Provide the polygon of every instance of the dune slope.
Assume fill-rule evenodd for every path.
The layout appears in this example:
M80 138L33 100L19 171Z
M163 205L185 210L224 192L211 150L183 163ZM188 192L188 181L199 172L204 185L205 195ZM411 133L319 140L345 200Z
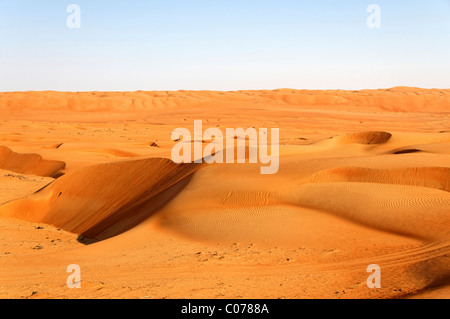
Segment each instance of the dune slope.
M18 173L35 175L47 177L52 177L58 174L60 170L64 169L66 163L61 161L48 160L44 160L41 155L35 154L21 154L14 152L8 148L0 145L0 169L9 170Z
M4 205L0 210L1 215L21 218L29 221L49 224L80 235L83 238L99 240L114 236L140 223L166 204L178 192L187 184L190 175L200 166L196 164L177 165L166 159L145 159L143 160L116 162L91 166L65 175L30 197Z

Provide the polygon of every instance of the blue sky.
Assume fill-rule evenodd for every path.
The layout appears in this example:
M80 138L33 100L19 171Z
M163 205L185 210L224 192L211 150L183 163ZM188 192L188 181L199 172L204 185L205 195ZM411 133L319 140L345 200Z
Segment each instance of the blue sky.
M129 0L125 1L109 0L0 0L0 91L55 90L63 91L120 90L222 90L290 88L301 89L347 89L384 88L396 86L414 86L428 88L450 88L450 0L417 1L413 0L331 0L313 1L291 0ZM369 29L365 22L370 14L365 11L372 2L381 7L381 29ZM81 7L81 29L67 28L67 6L73 3Z

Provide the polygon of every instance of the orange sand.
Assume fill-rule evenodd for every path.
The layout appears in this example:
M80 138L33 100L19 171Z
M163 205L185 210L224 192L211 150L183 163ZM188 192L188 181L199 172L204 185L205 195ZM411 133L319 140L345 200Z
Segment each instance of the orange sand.
M450 298L450 90L427 90L401 87L385 90L341 91L315 91L291 90L220 92L196 91L160 92L90 92L86 93L34 92L0 93L0 298L412 298ZM192 131L194 120L203 120L203 128L280 128L280 168L276 175L260 175L259 164L175 164L169 159L174 142L170 133L180 126ZM377 263L381 268L382 289L368 289L366 267ZM81 268L81 289L68 289L66 267L77 263Z

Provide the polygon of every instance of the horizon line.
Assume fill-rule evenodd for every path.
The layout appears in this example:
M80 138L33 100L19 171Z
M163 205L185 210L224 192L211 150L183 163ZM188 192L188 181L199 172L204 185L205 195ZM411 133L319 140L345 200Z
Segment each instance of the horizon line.
M110 93L131 92L135 93L140 92L246 92L253 91L251 92L266 91L280 91L284 90L301 91L369 91L389 90L396 89L406 89L429 90L450 90L450 87L446 88L439 88L437 87L429 88L410 86L403 86L398 86L377 88L357 89L309 89L287 88L263 89L239 89L231 90L209 89L189 89L167 90L162 89L158 90L141 90L143 89L135 90L83 90L79 91L63 90L54 90L50 89L42 90L28 90L6 91L0 91L0 93L38 93L42 92L71 93L110 92Z

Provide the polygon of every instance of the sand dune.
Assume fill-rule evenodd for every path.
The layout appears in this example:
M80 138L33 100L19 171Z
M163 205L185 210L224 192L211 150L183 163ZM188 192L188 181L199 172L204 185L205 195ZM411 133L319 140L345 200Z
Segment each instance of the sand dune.
M61 161L44 160L41 155L35 154L22 154L16 153L12 151L6 147L0 146L0 168L3 169L13 171L18 173L35 175L44 176L50 177L55 175L61 170L65 168L65 163Z
M176 165L166 159L149 159L130 162L117 162L88 167L72 173L67 174L29 198L7 204L1 208L0 215L17 217L33 222L50 224L90 239L97 240L114 236L133 227L149 217L156 211L162 207L178 192L184 187L186 179L198 168L198 164L184 165Z
M182 107L205 106L214 103L226 104L251 102L256 103L273 102L290 105L313 106L342 106L371 107L375 109L399 112L446 112L450 99L450 90L428 89L399 87L390 89L380 90L347 91L337 90L322 91L281 89L281 90L221 92L209 91L168 91L164 92L148 91L126 92L56 92L52 91L40 92L0 92L0 108L12 112L19 110L56 110L90 112L112 111L119 112L135 112Z
M416 187L378 184L356 183L346 182L348 183L331 183L308 185L300 188L293 201L300 206L307 207L329 212L370 226L375 228L428 240L448 240L450 236L449 230L450 218L448 213L450 205L450 194L435 190ZM325 196L329 200L322 200Z
M337 143L353 143L369 145L376 144L382 144L387 142L392 136L392 134L387 132L363 132L359 133L350 133L336 138Z
M138 155L133 153L124 151L123 150L113 149L101 149L97 150L89 150L89 152L93 152L111 155L115 157L135 157Z
M348 182L373 183L394 184L416 186L438 189L450 192L450 168L446 167L419 167L395 169L376 169L352 167L344 167L329 170L321 171L310 177L310 182L315 183Z
M382 90L344 91L269 90L225 92L195 91L159 92L22 92L0 93L0 192L0 297L35 298L374 298L448 298L450 245L450 112L450 90L427 90L399 87ZM204 128L280 128L280 163L277 175L260 175L260 164L174 164L170 159L172 147L178 142L171 140L171 132L180 126L192 131L195 119L202 119ZM78 263L82 270L82 289L67 289L66 265ZM378 264L382 270L382 289L369 289L366 284L369 264ZM245 146L243 159L248 160L249 147ZM210 142L201 139L203 148Z

